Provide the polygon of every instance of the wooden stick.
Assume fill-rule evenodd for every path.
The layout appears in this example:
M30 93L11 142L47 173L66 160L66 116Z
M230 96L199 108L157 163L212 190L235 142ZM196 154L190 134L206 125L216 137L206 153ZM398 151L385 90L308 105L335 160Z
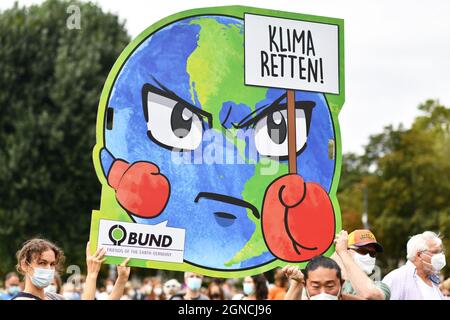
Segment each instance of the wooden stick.
M295 104L295 91L288 89L287 92L287 109L288 125L287 123L288 131L288 165L290 174L297 174L297 162L296 137Z

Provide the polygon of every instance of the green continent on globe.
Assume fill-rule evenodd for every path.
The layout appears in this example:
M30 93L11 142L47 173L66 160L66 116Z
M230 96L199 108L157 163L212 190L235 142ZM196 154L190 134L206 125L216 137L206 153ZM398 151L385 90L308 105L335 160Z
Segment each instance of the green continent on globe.
M187 72L190 77L190 90L193 102L197 98L204 110L212 114L213 118L213 129L219 132L223 131L219 120L218 121L223 102L233 102L237 104L246 104L253 112L257 103L266 97L267 88L249 87L244 84L244 51L243 24L223 24L212 18L201 18L189 22L201 27L196 49L192 52L187 61ZM266 158L264 163L256 163L254 174L245 184L242 194L242 198L261 210L264 193L268 185L276 178L288 172L288 166L279 162ZM260 220L253 216L250 210L247 211L248 218L255 223L255 231L247 243L233 258L226 262L226 267L260 255L268 251L262 235ZM244 151L244 141L235 137L231 139L227 137L238 149L241 156L247 161ZM268 174L268 168L277 168L276 172Z

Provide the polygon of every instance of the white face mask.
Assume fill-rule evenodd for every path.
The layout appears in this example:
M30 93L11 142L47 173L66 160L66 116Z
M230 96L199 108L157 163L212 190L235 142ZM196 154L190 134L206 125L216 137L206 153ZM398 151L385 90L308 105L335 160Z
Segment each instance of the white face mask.
M57 286L53 285L50 285L44 289L44 292L49 293L55 293L53 294L57 293Z
M444 254L442 253L438 253L440 254L435 254L431 259L431 263L433 267L433 269L437 272L441 271L446 265L446 258Z
M353 258L356 264L368 275L372 274L373 270L374 270L376 261L376 258L370 256L369 252L365 255L360 254L356 252L353 252Z
M146 295L152 294L151 293L153 289L154 288L150 285L145 285L142 290L142 293Z
M109 295L112 291L114 286L110 284L111 285L107 285L106 287L106 291Z
M154 290L154 292L156 296L160 296L162 293L162 288L160 287L156 287Z
M55 269L34 268L34 272L32 276L30 276L31 282L37 287L42 289L50 285L50 284L53 280L54 279Z
M127 294L130 299L133 299L136 293L135 290L131 289L132 290L129 290Z
M438 253L440 254L434 254L431 258L431 265L434 273L437 273L441 271L446 265L446 258L444 254L442 253ZM427 262L422 259L423 262L429 265L430 263Z
M309 294L307 290L305 288L306 292L306 296L310 299L308 300L339 300L340 293L340 289L337 295L333 295L323 292L317 295L311 296Z

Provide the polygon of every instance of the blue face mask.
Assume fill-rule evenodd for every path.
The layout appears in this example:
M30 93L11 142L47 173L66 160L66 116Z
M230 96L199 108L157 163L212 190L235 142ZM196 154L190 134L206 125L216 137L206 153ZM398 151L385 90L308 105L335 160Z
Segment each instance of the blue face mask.
M252 283L245 283L244 281L243 286L243 290L246 296L250 295L254 293L254 284Z
M80 300L80 294L76 292L65 292L63 295L66 300Z
M198 278L188 278L187 280L187 284L188 288L192 290L193 291L198 291L200 288L202 283L202 279Z
M37 287L42 289L50 285L54 278L55 273L55 269L50 269L34 268L34 272L32 276L30 276L31 280L32 283Z
M20 292L20 287L18 286L10 286L8 289L8 293L13 296L14 295L15 295Z

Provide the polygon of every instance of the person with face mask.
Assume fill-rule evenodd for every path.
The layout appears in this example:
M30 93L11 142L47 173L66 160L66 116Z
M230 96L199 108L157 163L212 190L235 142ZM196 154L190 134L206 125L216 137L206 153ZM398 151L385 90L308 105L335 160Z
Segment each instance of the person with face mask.
M241 300L266 300L268 296L268 289L267 280L264 275L260 274L262 275L248 276L244 278L243 287L244 296Z
M55 273L55 276L53 280L48 287L44 288L44 292L46 293L49 292L55 294L61 294L62 285L62 281L59 275L60 274Z
M290 282L289 288L285 296L284 300L300 300L304 299L309 300L362 300L362 298L354 295L347 294L342 291L344 281L341 275L341 270L339 266L333 259L319 255L311 259L306 266L304 275L298 267L287 265L282 270L286 275Z
M346 231L342 230L335 238L335 254L332 258L337 261L343 271L343 277L345 280L343 287L343 293L355 295L368 300L389 300L390 296L390 290L388 286L380 281L373 281L370 277L374 272L377 254L383 252L383 248L377 241L373 233L369 230L355 230L348 235Z
M16 294L12 300L64 300L64 297L56 293L45 292L44 289L50 285L54 279L56 273L60 267L64 259L64 254L61 249L49 241L41 239L33 239L24 243L23 247L17 252L17 269L25 278L25 287L23 291Z
M62 295L64 296L65 300L81 300L81 295L77 292L75 287L73 283L69 282L63 285L63 291Z
M143 281L143 283L140 289L136 291L136 300L153 300L152 298L153 288L153 284L154 278L150 277L146 277Z
M21 291L20 284L20 280L18 274L15 272L10 272L6 275L5 280L5 292L0 292L0 300L11 300L17 293Z
M153 288L152 294L153 296L153 300L166 300L166 296L165 295L162 287L160 283L158 281Z
M185 272L184 277L186 289L185 293L183 293L172 296L170 300L211 300L207 296L201 293L200 291L202 284L203 276L192 272Z
M64 252L57 246L48 240L36 238L26 241L23 245L16 253L17 261L16 267L19 273L24 276L25 288L14 296L11 300L66 300L64 296L54 292L50 287L62 265L64 258ZM93 300L95 295L97 275L103 261L103 257L105 253L105 249L99 249L94 255L90 255L88 249L86 253L87 263L87 276L91 285L86 285L83 295L82 300ZM123 273L122 279L129 276L129 269L121 264L120 269L118 265L119 276ZM117 285L116 292L123 291L121 286ZM111 300L116 297L111 293ZM128 259L122 264L126 265Z
M383 278L382 282L387 284L391 290L391 300L444 300L444 297L439 289L439 284L440 280L439 273L446 266L446 261L441 239L437 234L431 231L426 231L410 238L407 244L407 260L406 264L392 271Z

